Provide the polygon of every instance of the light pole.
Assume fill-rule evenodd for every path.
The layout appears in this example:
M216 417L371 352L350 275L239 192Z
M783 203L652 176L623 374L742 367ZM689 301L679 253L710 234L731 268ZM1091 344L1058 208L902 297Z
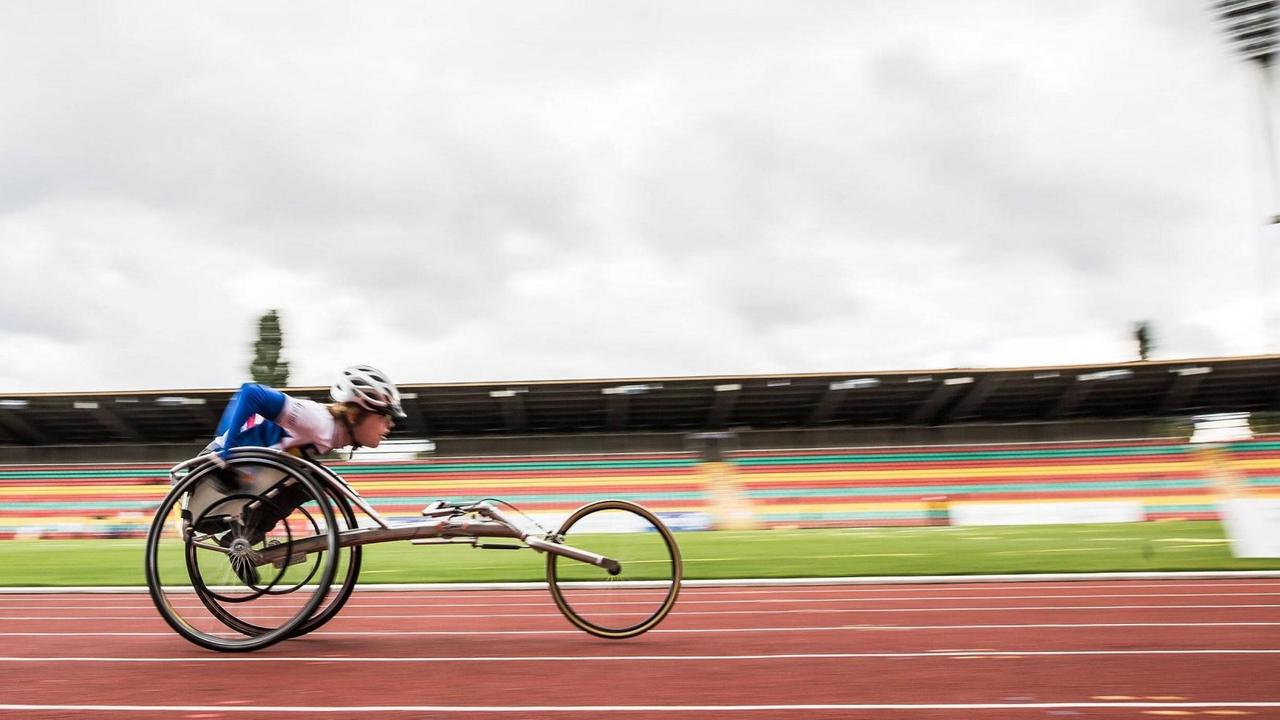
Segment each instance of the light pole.
M1275 0L1215 0L1214 5L1215 15L1228 35L1233 50L1256 68L1259 79L1259 92L1269 189L1267 201L1271 208L1268 219L1269 224L1280 224L1280 213L1275 204L1280 191L1280 175L1275 154L1274 99L1275 93L1273 68L1280 42L1280 11Z
M1268 282L1274 251L1271 246L1280 241L1280 169L1276 155L1275 98L1274 67L1280 47L1280 9L1276 0L1215 0L1212 4L1214 14L1227 35L1233 51L1247 61L1256 71L1258 89L1265 179L1264 205L1266 209L1265 222L1259 230L1260 245L1257 257L1257 279L1262 300L1263 332L1267 351L1276 352L1280 327L1275 312L1276 294Z

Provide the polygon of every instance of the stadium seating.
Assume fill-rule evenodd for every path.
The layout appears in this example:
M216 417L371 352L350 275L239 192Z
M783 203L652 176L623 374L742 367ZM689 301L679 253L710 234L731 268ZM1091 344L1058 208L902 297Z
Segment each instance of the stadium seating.
M725 462L762 527L858 526L946 524L949 507L958 502L1015 503L1108 499L1141 501L1147 519L1216 519L1215 492L1198 447L1170 440L901 448L747 451L729 453ZM539 519L550 520L585 502L606 497L632 499L666 515L679 530L707 527L715 514L704 466L693 453L586 455L525 458L437 458L405 462L333 464L335 468L387 517L412 517L431 500L505 499ZM167 465L0 466L0 537L138 537L144 534L151 513L167 490ZM1226 445L1224 458L1255 492L1280 496L1280 437Z

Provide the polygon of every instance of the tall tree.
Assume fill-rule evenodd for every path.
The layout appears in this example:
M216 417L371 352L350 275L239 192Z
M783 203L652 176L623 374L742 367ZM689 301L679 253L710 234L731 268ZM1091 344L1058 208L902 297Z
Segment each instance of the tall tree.
M258 323L258 338L254 345L254 357L249 368L252 379L256 382L274 387L287 387L289 363L281 357L283 338L277 310L272 309L260 317Z
M1137 347L1139 358L1143 361L1149 360L1151 351L1154 347L1154 339L1152 333L1151 326L1148 321L1142 321L1135 324L1134 331L1134 337Z

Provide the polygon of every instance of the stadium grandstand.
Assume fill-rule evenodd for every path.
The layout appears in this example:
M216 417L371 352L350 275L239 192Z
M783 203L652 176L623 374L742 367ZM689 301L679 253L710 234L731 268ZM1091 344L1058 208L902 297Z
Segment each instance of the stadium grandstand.
M622 496L658 510L675 528L918 525L954 522L961 511L1040 507L1074 510L1093 504L1135 519L1215 519L1215 476L1227 472L1254 491L1270 495L1280 490L1280 440L1264 434L1280 400L1280 355L1057 367L402 385L408 417L391 436L414 452L400 459L335 456L339 471L386 516L411 516L432 499L500 496L535 514L554 516L591 499ZM202 449L233 389L0 395L0 537L139 536L167 487L167 468ZM1216 444L1213 456L1189 440L1197 418L1251 417L1259 436ZM328 388L299 387L289 393L324 401Z

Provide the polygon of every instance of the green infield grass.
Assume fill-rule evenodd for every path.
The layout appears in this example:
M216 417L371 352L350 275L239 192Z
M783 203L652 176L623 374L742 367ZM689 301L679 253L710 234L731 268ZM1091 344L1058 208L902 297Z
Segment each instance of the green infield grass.
M687 579L997 574L1012 573L1138 571L1280 570L1280 559L1233 559L1219 522L1167 521L1128 524L980 527L857 528L739 532L687 532L678 534ZM0 586L144 585L142 540L15 540L0 542ZM512 551L480 550L465 546L417 546L399 542L365 546L361 583L531 581L544 580L544 557L530 550Z

